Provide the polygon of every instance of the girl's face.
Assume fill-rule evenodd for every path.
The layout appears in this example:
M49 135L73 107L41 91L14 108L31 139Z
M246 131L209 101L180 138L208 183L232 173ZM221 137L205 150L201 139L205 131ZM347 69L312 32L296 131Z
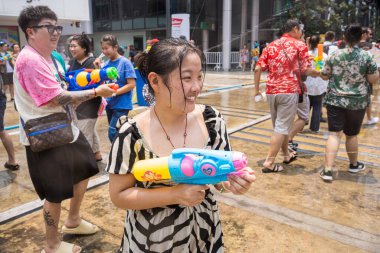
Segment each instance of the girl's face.
M116 46L114 47L110 45L106 42L101 42L102 53L108 58L112 60L116 58L117 58L118 54L117 49L118 51L118 47Z
M196 99L199 95L203 85L203 75L201 61L200 57L195 53L189 53L184 59L182 63L181 70L178 68L173 71L169 74L168 83L169 88L171 92L170 95L168 88L164 84L160 85L160 89L158 95L156 91L156 99L157 103L162 102L168 107L177 111L180 113L186 113L190 112L194 110L195 106Z
M73 57L78 60L81 60L86 57L86 52L85 54L86 49L81 47L76 40L72 40L70 43L69 48L69 50Z
M20 52L20 48L19 45L14 45L13 48L14 53L19 53Z

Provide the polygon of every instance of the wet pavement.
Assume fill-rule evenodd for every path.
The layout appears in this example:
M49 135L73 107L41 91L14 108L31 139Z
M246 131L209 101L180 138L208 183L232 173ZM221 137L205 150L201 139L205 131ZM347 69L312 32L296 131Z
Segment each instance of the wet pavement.
M268 145L272 130L268 107L264 102L255 103L253 97L252 74L237 72L226 73L208 72L206 77L203 95L199 98L199 102L215 106L222 114L226 120L233 149L244 152L248 155L249 165L256 170L257 181L245 196L236 196L229 194L217 195L219 202L225 241L226 252L380 252L380 146L379 125L364 127L359 136L359 160L364 161L367 168L363 173L353 174L347 172L348 164L343 140L336 161L335 180L331 183L324 183L319 177L319 171L322 167L327 136L327 124L322 122L319 134L301 133L294 140L299 143L299 158L290 165L285 165L286 171L275 174L261 174L261 168L269 149ZM24 148L18 142L17 129L12 129L7 132L12 134L18 161L21 166L20 171L12 172L0 167L0 252L40 252L44 241L44 232L43 220L40 209L41 205L30 180L27 168ZM102 230L95 235L75 237L64 235L63 239L81 245L84 252L115 252L121 240L125 211L116 208L109 199L107 177L102 171L92 179L81 209L83 218L99 226ZM103 116L98 119L98 132L101 138L101 147L105 159L110 147L107 136L107 118ZM4 126L11 126L17 124L17 115L12 104L8 101ZM374 116L379 116L380 91L376 86L373 106ZM62 222L67 215L68 201L64 201L61 218ZM6 162L6 152L0 144L0 163ZM281 163L282 159L280 154L275 161ZM104 168L105 164L99 163L100 169Z

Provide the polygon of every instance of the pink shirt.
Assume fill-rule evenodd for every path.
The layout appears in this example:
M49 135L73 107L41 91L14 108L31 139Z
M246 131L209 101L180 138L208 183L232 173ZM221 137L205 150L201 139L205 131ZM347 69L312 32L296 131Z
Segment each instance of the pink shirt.
M30 46L26 46L20 53L17 59L15 66L14 77L13 75L15 94L15 102L21 119L25 122L29 120L42 117L59 112L65 112L62 106L58 105L49 104L50 101L61 93L63 89L61 85L58 81L58 72L55 67L52 60L48 61ZM25 134L21 120L20 121L20 142L24 145L29 145L29 142ZM73 143L79 135L79 130L72 121L72 127L74 138ZM59 68L59 72L64 73L61 65L57 64Z
M28 45L20 52L18 58L17 63L15 67L15 71L17 74L18 80L20 84L24 89L28 95L30 95L34 102L38 107L47 103L52 99L61 93L63 90L60 84L57 80L57 72L54 67L52 60L48 61L41 56L38 52Z

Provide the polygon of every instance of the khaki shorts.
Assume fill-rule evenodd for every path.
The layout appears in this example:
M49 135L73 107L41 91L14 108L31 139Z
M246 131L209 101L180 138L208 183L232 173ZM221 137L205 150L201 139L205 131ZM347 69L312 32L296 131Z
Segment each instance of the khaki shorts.
M304 120L308 125L309 119L310 105L310 101L308 95L304 93L303 96L303 102L298 104L297 113L298 118Z
M267 99L270 109L271 116L273 128L274 128L274 132L281 134L288 135L291 128L293 124L295 116L297 112L298 102L298 94L268 94Z

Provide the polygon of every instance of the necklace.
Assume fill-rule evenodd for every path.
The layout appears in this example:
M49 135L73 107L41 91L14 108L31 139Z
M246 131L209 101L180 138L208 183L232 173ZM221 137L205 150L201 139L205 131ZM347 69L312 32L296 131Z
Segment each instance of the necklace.
M175 147L172 142L171 139L167 133L160 120L156 112L155 107L153 107L155 115L157 118L159 122L161 127L165 134L167 139L173 148L174 150L175 148ZM186 144L187 130L187 112L186 115L186 121L185 125L184 134L183 133L184 138L183 147L187 147L186 146L185 142Z

